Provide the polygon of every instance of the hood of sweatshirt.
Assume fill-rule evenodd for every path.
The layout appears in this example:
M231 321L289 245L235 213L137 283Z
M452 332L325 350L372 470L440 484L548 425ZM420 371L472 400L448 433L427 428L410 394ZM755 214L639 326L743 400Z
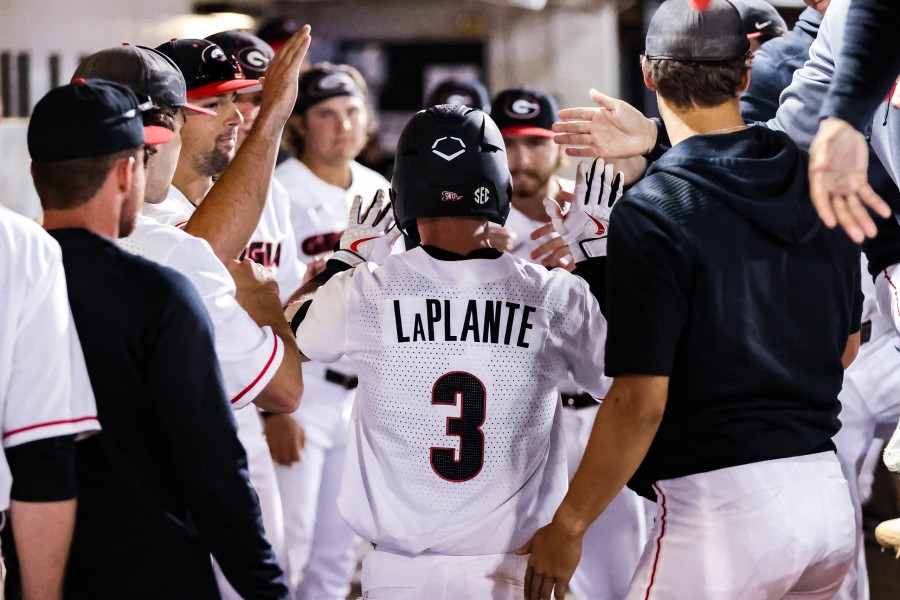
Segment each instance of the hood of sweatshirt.
M651 166L647 173L664 172L685 180L726 204L763 232L785 244L801 244L812 238L822 225L809 197L807 156L782 132L773 131L760 124L735 133L694 136L678 144Z

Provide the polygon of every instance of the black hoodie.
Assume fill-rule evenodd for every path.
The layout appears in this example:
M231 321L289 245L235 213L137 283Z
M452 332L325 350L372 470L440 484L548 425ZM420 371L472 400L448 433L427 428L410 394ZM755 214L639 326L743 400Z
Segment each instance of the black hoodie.
M849 335L858 330L861 306L859 249L842 233L822 226L808 197L806 157L785 134L756 126L735 133L691 137L667 152L617 204L610 226L607 291L609 329L605 372L612 377L629 373L670 376L669 395L663 421L647 456L630 485L640 493L652 497L652 482L743 464L833 450L832 437L838 429L839 395L843 374L841 360Z

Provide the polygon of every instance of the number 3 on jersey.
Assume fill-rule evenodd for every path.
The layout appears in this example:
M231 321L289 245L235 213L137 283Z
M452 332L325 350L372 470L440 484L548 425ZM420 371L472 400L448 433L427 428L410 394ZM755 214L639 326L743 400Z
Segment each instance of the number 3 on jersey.
M478 378L468 372L450 372L438 378L432 389L432 405L441 405L460 406L460 417L447 417L447 435L460 437L458 459L456 449L443 447L431 447L430 452L430 462L434 472L444 479L454 482L463 482L474 478L481 470L484 460L484 435L481 429L485 420L485 406L486 394L484 386Z

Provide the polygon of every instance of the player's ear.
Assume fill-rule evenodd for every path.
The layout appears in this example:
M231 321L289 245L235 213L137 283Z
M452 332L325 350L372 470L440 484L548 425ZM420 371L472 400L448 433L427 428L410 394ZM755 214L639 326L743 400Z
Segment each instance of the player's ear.
M647 58L642 56L641 59L641 64L643 79L644 84L647 89L653 92L656 92L656 88L655 85L649 76L649 62Z
M115 162L112 171L111 176L115 177L116 189L121 193L128 193L131 189L134 183L134 170L138 161L134 155L131 155L120 159Z

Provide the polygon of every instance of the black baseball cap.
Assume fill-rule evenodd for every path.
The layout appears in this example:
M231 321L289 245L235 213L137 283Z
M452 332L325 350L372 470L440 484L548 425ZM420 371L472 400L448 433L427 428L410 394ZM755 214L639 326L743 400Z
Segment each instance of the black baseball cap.
M480 109L488 114L490 110L490 101L486 88L478 80L460 80L450 79L442 82L431 91L425 103L425 108L443 104L457 104Z
M739 12L728 0L711 0L707 8L701 11L693 9L686 0L667 0L658 8L651 21L647 35L644 55L650 59L673 60L695 62L732 61L744 59L749 52L750 46Z
M102 50L84 59L74 73L73 79L102 79L123 84L139 96L148 96L155 105L163 107L180 108L213 116L215 112L189 104L187 101L185 80L180 70L170 58L153 49L124 43L120 46Z
M155 126L143 127L142 112L152 107L152 102L146 97L141 100L127 87L118 83L97 79L77 79L71 83L51 90L36 104L29 122L27 137L28 150L32 160L54 162L108 155L125 150L166 143L175 136L168 128Z
M210 35L206 39L222 48L224 52L237 60L245 76L249 79L258 79L264 75L269 63L274 57L274 51L270 45L260 38L245 30L229 30Z
M229 93L259 85L259 81L246 78L237 60L227 54L217 45L209 41L200 39L175 39L159 46L155 49L166 55L178 66L185 78L188 98L201 98Z
M774 7L764 0L729 0L737 9L741 16L748 39L758 39L762 42L784 35L787 29L787 24Z
M316 66L302 73L299 80L298 98L293 111L297 114L302 114L316 104L335 97L348 96L365 100L365 94L351 73L350 68L345 65L337 65L325 63Z
M552 126L557 117L558 108L554 99L547 94L535 88L525 87L502 90L495 98L491 107L491 116L500 129L502 135L506 137L519 136L531 136L554 137Z

